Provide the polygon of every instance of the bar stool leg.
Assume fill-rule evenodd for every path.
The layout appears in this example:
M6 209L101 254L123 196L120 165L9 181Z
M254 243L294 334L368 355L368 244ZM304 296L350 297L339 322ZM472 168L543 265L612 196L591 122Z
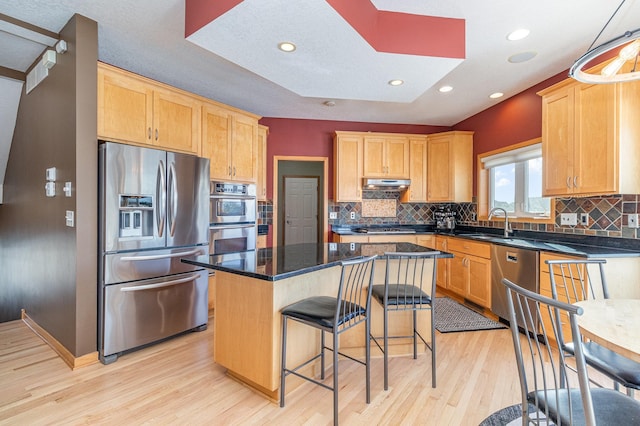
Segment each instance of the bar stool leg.
M383 328L384 328L383 332L384 336L383 335L384 343L383 341L384 348L383 355L384 361L383 359L384 365L384 391L388 390L388 349L389 351L388 344L388 311L386 306L384 306L383 309L384 310L383 315L383 323L384 321Z
M285 385L286 353L286 347L287 325L287 317L283 315L282 322L282 333L281 368L280 398L280 407L284 407L285 401Z
M431 310L431 346L432 368L432 388L436 388L436 334L434 321L435 321L434 303L434 299L432 299Z
M338 335L334 329L333 338L333 376L333 388L334 396L333 401L334 421L334 425L338 425L338 370Z

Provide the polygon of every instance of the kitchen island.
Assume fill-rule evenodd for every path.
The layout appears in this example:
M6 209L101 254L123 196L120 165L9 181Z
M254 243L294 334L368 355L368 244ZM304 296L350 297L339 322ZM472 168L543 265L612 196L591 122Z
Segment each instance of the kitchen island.
M335 296L340 277L339 262L360 256L382 255L386 252L427 252L428 248L408 243L383 243L351 244L329 243L325 244L303 244L266 248L251 252L214 256L201 256L192 261L183 258L183 262L205 267L216 271L214 333L214 361L228 369L228 374L259 391L271 400L277 400L280 381L281 311L285 306L311 296ZM319 346L320 332L292 323L288 331L289 342L296 342L287 350L287 360L293 365L313 355ZM364 336L361 328L357 327L341 335L341 351L357 357L364 356ZM405 333L411 322L409 313L399 313L390 324L390 334ZM382 336L382 308L372 301L372 332L374 336ZM390 355L410 353L411 347L409 341L400 340L390 348ZM374 283L384 283L384 259L376 260ZM419 319L426 332L429 326L429 317L425 315ZM293 379L286 389L292 389L301 383L300 379ZM441 253L440 257L452 257L447 253Z

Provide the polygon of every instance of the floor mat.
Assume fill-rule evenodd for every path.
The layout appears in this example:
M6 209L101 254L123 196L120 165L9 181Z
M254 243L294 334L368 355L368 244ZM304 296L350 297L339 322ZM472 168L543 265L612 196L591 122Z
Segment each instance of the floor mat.
M495 329L503 329L508 327L504 324L494 321L447 297L437 297L435 304L435 323L436 329L442 333Z

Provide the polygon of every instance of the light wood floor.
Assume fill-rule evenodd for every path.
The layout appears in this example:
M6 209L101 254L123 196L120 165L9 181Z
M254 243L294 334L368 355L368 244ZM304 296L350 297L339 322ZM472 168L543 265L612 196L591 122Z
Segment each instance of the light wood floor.
M72 372L61 359L20 321L0 323L0 424L22 425L53 424L109 424L118 425L141 424L251 424L324 425L332 422L332 392L311 384L305 384L287 396L286 407L281 408L225 375L225 370L213 362L213 325L203 332L188 334L123 356L110 365L95 364ZM340 423L347 425L416 425L476 425L495 410L519 402L519 389L510 333L506 329L461 333L437 334L438 387L432 390L429 355L422 354L416 361L407 356L390 360L390 390L382 390L382 358L375 358L372 363L372 402L367 406L364 395L364 368L348 360L340 361Z

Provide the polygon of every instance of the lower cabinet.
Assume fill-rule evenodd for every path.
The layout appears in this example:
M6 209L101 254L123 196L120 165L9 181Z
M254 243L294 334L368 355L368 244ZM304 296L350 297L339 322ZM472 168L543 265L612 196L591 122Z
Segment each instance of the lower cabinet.
M446 275L446 286L440 286L482 307L491 308L491 253L490 244L476 242L461 238L448 237L445 246L454 257L448 260Z
M215 274L210 274L208 280L208 308L210 311L215 309L215 288L216 278Z

